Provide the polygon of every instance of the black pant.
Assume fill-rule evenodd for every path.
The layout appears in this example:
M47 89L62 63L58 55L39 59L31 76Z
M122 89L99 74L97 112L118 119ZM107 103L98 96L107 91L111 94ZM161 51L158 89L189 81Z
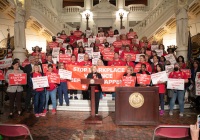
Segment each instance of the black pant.
M100 92L95 92L95 114L98 114L99 104L100 96Z
M88 90L90 91L82 91L83 99L84 100L89 100L90 98L90 92L92 91Z
M77 96L77 90L69 90L70 91L70 95L71 97L74 93L75 96Z
M14 109L14 108L15 98L16 100L17 110L20 111L21 111L21 100L22 92L16 92L14 93L8 92L9 99L10 113L13 113Z
M33 92L32 87L28 87L27 85L26 89L26 93L25 102L25 109L28 109L32 106L30 106L32 95Z

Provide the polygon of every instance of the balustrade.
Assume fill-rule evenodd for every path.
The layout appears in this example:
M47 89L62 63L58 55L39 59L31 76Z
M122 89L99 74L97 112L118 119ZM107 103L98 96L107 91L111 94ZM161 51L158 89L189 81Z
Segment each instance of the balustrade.
M142 4L135 4L133 5L129 5L128 8L130 12L135 12L142 11L146 11L146 6Z
M67 6L64 8L64 12L67 13L80 13L82 9L80 6Z

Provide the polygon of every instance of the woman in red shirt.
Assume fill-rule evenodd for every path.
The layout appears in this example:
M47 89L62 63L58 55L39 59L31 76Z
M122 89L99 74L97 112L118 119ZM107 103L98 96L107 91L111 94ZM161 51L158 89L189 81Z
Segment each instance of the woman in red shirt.
M180 69L186 69L186 64L184 60L184 57L182 56L178 56L177 61L180 67Z
M166 91L166 87L165 82L157 81L159 82L155 85L159 87L159 91L160 105L161 106L160 115L164 115L164 96ZM157 64L156 67L156 72L159 72L164 71L164 70L161 64Z
M45 101L45 95L44 88L35 88L37 89L33 89L34 97L34 109L35 117L45 116L46 114L43 113L43 109ZM34 65L33 68L32 75L31 73L31 78L40 77L44 76L43 75L39 66L40 65Z

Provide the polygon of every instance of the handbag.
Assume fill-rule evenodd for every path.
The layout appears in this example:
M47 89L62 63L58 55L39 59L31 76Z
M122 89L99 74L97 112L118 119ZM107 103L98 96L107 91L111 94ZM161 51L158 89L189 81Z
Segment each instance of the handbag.
M168 97L172 98L174 93L174 90L172 89L168 89Z

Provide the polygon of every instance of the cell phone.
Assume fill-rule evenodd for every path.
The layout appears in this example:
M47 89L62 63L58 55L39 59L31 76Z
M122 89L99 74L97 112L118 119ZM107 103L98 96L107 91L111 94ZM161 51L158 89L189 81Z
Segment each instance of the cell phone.
M200 128L200 114L198 115L197 116L197 120L199 128Z

